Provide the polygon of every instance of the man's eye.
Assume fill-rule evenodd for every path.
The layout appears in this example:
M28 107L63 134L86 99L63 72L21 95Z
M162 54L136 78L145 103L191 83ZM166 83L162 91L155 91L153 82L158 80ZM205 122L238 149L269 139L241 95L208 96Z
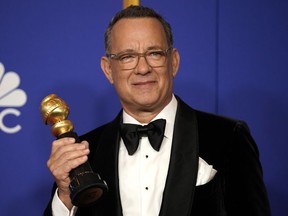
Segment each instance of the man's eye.
M148 53L148 56L152 58L158 58L163 56L166 54L162 51L152 51Z
M124 62L128 62L134 59L136 56L135 54L123 54L119 56L119 61Z

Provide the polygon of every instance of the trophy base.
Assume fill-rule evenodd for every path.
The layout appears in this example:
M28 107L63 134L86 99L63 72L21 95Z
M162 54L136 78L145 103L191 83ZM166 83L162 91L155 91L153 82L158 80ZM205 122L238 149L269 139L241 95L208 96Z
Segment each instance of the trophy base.
M82 175L78 175L74 177L71 181L70 186L70 190L71 192L70 197L72 201L72 204L76 206L85 206L93 204L96 201L108 190L107 184L102 180L101 179L99 175L93 172L89 172Z

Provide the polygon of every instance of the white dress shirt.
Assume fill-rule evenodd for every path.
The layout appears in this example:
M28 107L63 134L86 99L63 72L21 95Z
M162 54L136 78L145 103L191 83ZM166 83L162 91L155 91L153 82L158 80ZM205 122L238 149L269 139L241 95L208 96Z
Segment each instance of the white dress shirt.
M136 152L130 157L122 139L120 140L119 159L119 181L120 195L123 213L123 216L158 216L162 202L162 198L167 176L172 144L174 123L177 106L177 101L174 95L171 101L152 121L159 119L165 119L166 121L164 136L159 152L153 149L149 142L148 137L142 137L139 142L139 146ZM141 124L125 112L123 112L123 123Z
M133 155L129 155L122 139L120 142L118 167L119 169L119 185L121 204L122 204L123 216L158 216L161 207L162 199L166 181L171 153L174 125L177 107L177 101L173 94L171 102L152 120L161 119L166 119L166 126L163 140L159 152L158 152L152 148L147 137L142 137L140 140L138 149ZM207 164L203 159L199 157L199 163L197 181L196 186L201 185L210 181L217 172L212 165ZM58 197L57 190L52 201L52 212L54 216L74 216L78 208L74 206L71 211L68 210ZM141 124L125 112L123 112L123 123Z

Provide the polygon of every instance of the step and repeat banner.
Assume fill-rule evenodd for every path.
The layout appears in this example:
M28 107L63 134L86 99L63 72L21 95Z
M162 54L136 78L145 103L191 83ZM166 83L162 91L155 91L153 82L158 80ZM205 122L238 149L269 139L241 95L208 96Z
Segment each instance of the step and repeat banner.
M106 79L100 68L100 59L104 52L104 32L114 13L123 8L123 1L119 0L96 1L92 0L52 0L48 1L30 0L0 0L0 167L1 179L0 214L4 216L24 215L35 216L41 215L49 200L53 179L46 166L54 138L51 132L51 126L45 125L40 114L40 104L43 98L49 94L53 93L64 99L70 107L69 119L74 123L77 133L82 134L113 119L120 109L120 104L113 88ZM159 12L171 23L175 38L175 45L179 50L181 57L180 69L175 81L175 92L194 108L243 120L247 122L258 145L263 166L265 182L269 193L273 214L277 216L287 215L288 190L285 180L288 176L287 144L288 100L288 29L287 25L288 15L288 2L283 0L270 1L228 0L188 1L142 0L140 4L152 7Z

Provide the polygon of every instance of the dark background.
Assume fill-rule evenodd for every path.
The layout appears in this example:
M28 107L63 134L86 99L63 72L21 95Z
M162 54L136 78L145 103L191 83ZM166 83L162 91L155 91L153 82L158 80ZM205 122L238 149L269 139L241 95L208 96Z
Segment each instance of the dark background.
M1 190L0 211L2 216L21 215L40 216L50 197L50 191L53 180L46 166L46 162L49 156L53 137L50 132L50 127L43 124L39 110L40 101L49 93L56 93L70 105L71 113L69 117L74 123L77 132L81 134L114 118L120 107L116 94L104 76L99 65L100 58L104 53L103 34L107 25L114 13L122 8L122 1L108 0L103 1L87 0L0 0L0 60L6 71L0 75L0 181ZM172 25L175 37L175 46L179 49L181 56L181 66L175 81L175 92L194 108L244 120L248 123L259 148L264 172L264 178L269 194L273 215L278 216L286 216L288 211L287 163L288 77L288 0L179 0L175 1L159 0L141 0L142 5L151 6L163 15ZM14 70L20 77L21 82L17 88L25 92L27 99L25 105L17 106L14 98L9 106L1 104L15 89L11 87L13 82L3 83L4 76ZM12 128L19 124L22 129L14 133L7 133L3 127ZM8 84L11 88L8 93L4 94L3 86ZM20 115L7 114L11 109L19 111Z

